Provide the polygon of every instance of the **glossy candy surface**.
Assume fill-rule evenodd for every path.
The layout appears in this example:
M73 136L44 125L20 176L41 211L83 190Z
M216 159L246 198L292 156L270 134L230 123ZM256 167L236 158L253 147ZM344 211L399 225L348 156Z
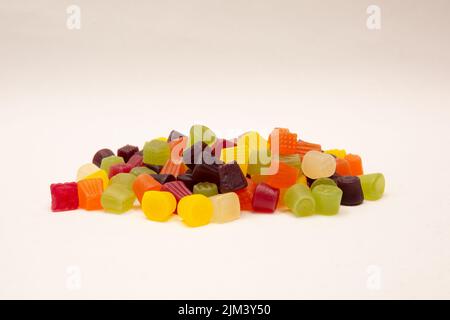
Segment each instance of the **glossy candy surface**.
M255 212L264 213L273 213L277 206L280 192L279 189L273 188L265 183L261 183L256 186L255 191L253 196L252 205Z
M130 210L133 206L135 200L135 196L133 192L128 188L120 184L113 184L106 189L103 193L101 197L101 204L105 211L118 214L124 213Z
M106 172L109 176L109 173L110 167L116 164L123 164L124 162L123 158L121 157L114 156L110 156L102 159L101 166L100 168Z
M236 195L237 194L239 198L240 204L242 210L253 211L253 204L252 206L253 197L256 187L256 183L252 180L248 178L247 179L247 187L243 189L236 191Z
M303 157L302 162L302 170L305 176L310 177L308 178L316 179L324 177L329 177L335 173L336 167L336 162L335 158L331 155L316 151L308 151Z
M359 155L351 154L347 154L344 159L348 162L350 167L350 171L352 176L356 176L363 175L363 169L361 157Z
M159 191L161 188L161 184L155 179L151 176L145 173L138 176L133 183L133 184L132 188L139 202L142 202L142 198L145 192L148 191Z
M127 145L123 147L119 149L118 148L117 155L118 156L123 158L125 162L128 162L131 157L135 154L139 152L139 148L137 146Z
M169 192L173 194L177 202L181 200L184 197L192 194L192 193L185 185L182 181L174 181L163 184L161 188L161 191L165 191Z
M324 185L322 184L328 185L337 186L335 181L333 179L329 178L320 178L311 183L311 187L310 185L311 191L314 188L319 185Z
M101 201L101 197L103 192L103 183L102 179L85 179L87 180L82 180L78 182L79 207L86 210L97 210L102 209Z
M163 166L167 161L170 157L170 150L169 145L166 141L162 141L158 139L154 139L146 143L143 150L143 163L151 165L159 165Z
M138 176L145 173L146 174L150 175L151 174L156 174L155 172L150 169L146 167L135 167L129 172L132 174L136 176Z
M162 222L167 221L171 217L175 210L177 206L177 202L175 198L172 193L168 192L160 191L146 191L143 196L141 207L147 219L155 221Z
M351 206L359 205L363 202L364 198L360 180L357 176L342 176L338 177L336 181L337 185L343 192L341 203L342 205Z
M209 182L213 183L217 185L220 185L219 167L217 165L213 165L199 164L200 165L196 165L192 173L192 177L196 183L205 182Z
M109 177L110 179L116 175L120 173L128 173L130 172L132 168L129 164L123 163L119 163L117 164L111 165L109 171Z
M213 206L211 201L208 197L199 194L195 194L184 197L179 201L177 209L178 214L186 225L192 227L197 227L205 225L210 223L213 215Z
M311 192L313 197L315 201L315 213L323 215L336 215L339 211L342 195L342 190L335 186L331 185L322 184L315 187Z
M136 176L130 173L119 173L110 179L109 185L119 184L131 190L135 180L136 180Z
M235 162L233 163L229 163L219 166L218 170L219 176L219 188L221 193L225 193L239 190L244 188L247 186L247 182L246 178L242 172L239 165Z
M99 167L101 166L101 163L104 158L115 155L113 151L105 148L106 149L102 149L96 152L93 158L92 163Z

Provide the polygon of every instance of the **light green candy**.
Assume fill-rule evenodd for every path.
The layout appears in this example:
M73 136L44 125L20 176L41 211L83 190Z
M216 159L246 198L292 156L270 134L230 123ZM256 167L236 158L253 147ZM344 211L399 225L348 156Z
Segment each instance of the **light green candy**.
M193 189L193 193L196 194L200 194L210 197L218 194L218 189L216 184L208 182L202 182L195 185L194 185Z
M339 211L342 195L343 193L341 189L336 186L324 184L321 184L312 189L312 195L315 200L316 206L316 213L323 215L336 215Z
M109 170L111 166L117 164L121 163L125 163L123 158L121 157L115 156L113 155L102 159L100 168L107 172L109 175Z
M119 173L111 178L109 182L110 187L112 185L119 184L131 190L133 186L133 184L136 178L136 176L130 173Z
M113 184L106 189L103 193L101 199L101 203L105 211L118 214L124 213L132 208L136 199L135 194L131 190L124 186L120 184Z
M209 145L213 144L216 140L216 136L212 130L205 126L201 125L194 125L190 128L190 132L189 141L191 146L196 143L202 141Z
M140 175L141 174L157 174L154 171L146 167L135 167L129 172L132 174L136 176L136 177Z
M151 165L158 165L163 166L167 161L170 157L170 149L169 144L165 141L163 141L156 139L145 143L143 151L143 163Z
M300 217L305 216L309 216L315 213L315 201L308 187L303 184L295 184L289 188L285 193L283 199L285 204L295 215Z
M326 185L337 186L334 180L333 180L329 178L320 178L316 180L311 184L311 190L315 188L316 186L321 185Z
M363 192L364 198L366 200L378 200L383 196L385 188L385 178L383 174L379 173L375 173L369 174L359 176Z
M291 155L280 155L279 157L279 161L286 164L296 168L300 170L301 173L301 159L299 154L293 154Z

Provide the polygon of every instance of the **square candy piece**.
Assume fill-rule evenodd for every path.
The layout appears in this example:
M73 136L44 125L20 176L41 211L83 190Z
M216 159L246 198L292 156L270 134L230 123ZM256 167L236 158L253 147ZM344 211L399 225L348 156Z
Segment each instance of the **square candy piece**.
M51 184L50 188L51 192L52 201L52 205L51 209L55 212L63 211L74 210L78 209L79 204L77 182L68 182L70 183L65 183Z

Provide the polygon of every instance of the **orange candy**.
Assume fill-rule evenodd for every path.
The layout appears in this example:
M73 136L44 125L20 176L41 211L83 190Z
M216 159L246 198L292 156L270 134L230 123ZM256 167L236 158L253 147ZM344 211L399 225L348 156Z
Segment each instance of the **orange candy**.
M288 129L284 128L277 128L272 131L272 132L269 137L269 145L271 142L272 138L277 136L278 134L279 144L279 154L282 155L288 155L297 153L297 134L293 133L291 133Z
M251 179L247 178L246 177L248 185L246 188L239 190L235 192L238 196L240 202L241 210L244 210L253 211L252 201L254 192L255 192L256 184Z
M283 188L287 188L295 184L299 175L300 171L299 169L288 165L284 163L280 162L279 165L278 171L275 175L266 176L265 183L271 186L271 187L280 189Z
M161 168L160 174L170 174L176 177L179 175L183 174L186 172L187 168L185 164L180 161L176 161L179 163L176 163L170 159L165 163L165 164L162 169Z
M137 199L138 197L139 202L141 202L143 196L146 191L159 191L161 188L161 184L157 181L151 176L147 174L140 174L135 180L133 184L133 190L136 195Z
M182 159L183 151L186 149L187 145L188 138L186 137L180 137L180 138L173 140L169 142L169 147L171 151L171 159L175 160L177 161Z
M318 151L322 151L322 148L320 144L308 143L310 142L302 141L298 141L297 144L296 153L300 154L302 156L306 154L308 152L313 150Z
M362 161L360 157L360 156L353 154L347 154L344 159L348 161L350 167L350 171L352 176L356 176L363 175L363 172Z
M347 176L352 175L350 166L347 160L345 159L340 158L336 158L336 173L342 176Z
M79 202L79 207L88 210L98 210L102 209L101 201L101 197L103 192L103 179L86 179L80 181L77 183Z

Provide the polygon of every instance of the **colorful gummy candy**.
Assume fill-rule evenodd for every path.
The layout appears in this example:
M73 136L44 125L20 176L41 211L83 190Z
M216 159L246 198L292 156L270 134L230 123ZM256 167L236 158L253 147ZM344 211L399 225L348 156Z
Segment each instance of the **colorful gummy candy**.
M194 124L187 135L172 129L168 138L155 138L145 143L141 151L138 146L128 144L118 149L116 155L112 150L104 148L95 153L91 162L83 165L78 169L75 182L51 184L51 211L58 212L78 209L97 210L120 214L138 207L136 199L140 202L140 209L149 220L163 222L177 216L186 226L197 227L211 223L225 223L240 219L243 210L258 213L273 213L277 210L289 210L294 216L304 217L316 214L329 216L337 214L342 206L355 206L367 201L379 200L385 192L385 179L382 173L364 173L361 156L339 149L330 149L323 151L320 144L299 140L297 134L286 128L275 128L266 139L254 131L249 131L233 139L220 138L208 127Z

